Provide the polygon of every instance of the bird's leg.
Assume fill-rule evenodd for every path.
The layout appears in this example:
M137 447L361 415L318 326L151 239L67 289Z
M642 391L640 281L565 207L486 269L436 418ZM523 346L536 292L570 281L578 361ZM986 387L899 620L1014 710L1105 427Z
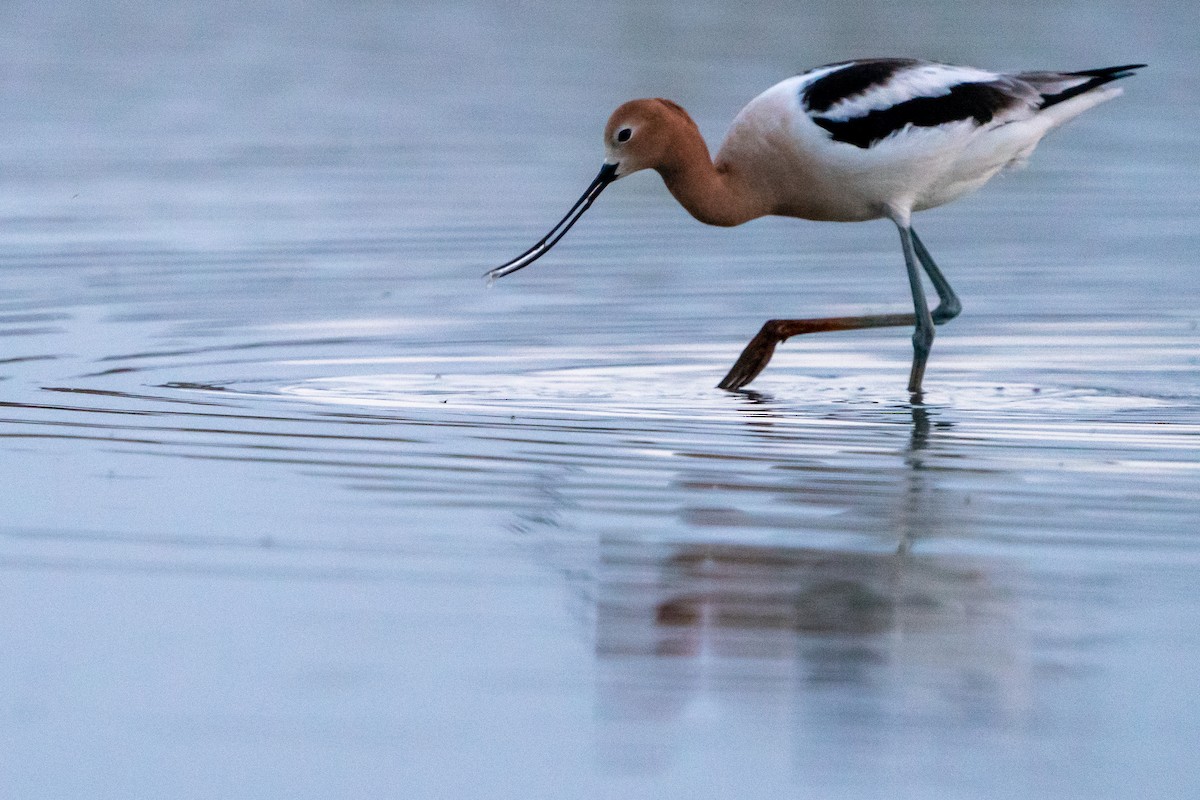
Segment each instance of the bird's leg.
M732 391L742 388L754 380L768 364L777 345L795 335L831 331L851 330L868 328L913 325L915 316L909 313L787 320L783 319L769 320L748 344L723 380L718 384L718 388Z
M914 306L915 328L912 339L914 351L914 356L908 386L909 393L920 394L927 360L935 334L935 328L931 313L927 304L922 284L919 265L921 260L917 255L911 228L907 224L898 224Z
M934 324L941 324L958 316L962 308L960 301L915 231L910 226L909 231L916 254L922 266L929 277L939 297L939 304L931 313Z
M752 382L768 364L777 345L793 336L810 333L896 326L914 326L918 320L915 314L882 314L858 316L788 320L778 319L768 321L745 348L718 388L734 391ZM961 303L915 232L909 227L913 250L920 264L928 275L939 297L939 305L930 314L933 324L941 324L955 318L961 312Z

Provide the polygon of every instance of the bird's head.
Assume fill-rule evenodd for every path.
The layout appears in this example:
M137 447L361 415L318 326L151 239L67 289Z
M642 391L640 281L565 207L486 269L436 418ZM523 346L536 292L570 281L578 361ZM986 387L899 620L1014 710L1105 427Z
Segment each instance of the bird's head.
M640 99L624 103L610 116L604 132L605 160L597 176L567 213L540 241L516 258L485 273L489 281L515 272L534 262L550 250L580 218L608 185L619 178L647 168L658 169L665 177L678 161L678 153L673 144L673 132L682 126L696 128L687 113L675 103L662 99Z
M672 132L681 125L694 125L685 110L674 102L659 98L628 101L618 107L609 118L604 131L605 163L616 165L616 177L623 177L643 169L661 169L670 162L673 141L677 140Z

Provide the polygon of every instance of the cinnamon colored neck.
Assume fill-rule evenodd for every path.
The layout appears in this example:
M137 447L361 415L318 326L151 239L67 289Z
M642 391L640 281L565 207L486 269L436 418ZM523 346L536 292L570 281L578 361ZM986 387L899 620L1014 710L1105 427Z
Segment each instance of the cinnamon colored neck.
M691 119L681 117L671 133L671 144L662 163L657 168L669 191L686 210L703 223L720 226L734 226L770 213L770 209L763 199L755 196L744 175L724 164L719 167L714 165L700 131Z

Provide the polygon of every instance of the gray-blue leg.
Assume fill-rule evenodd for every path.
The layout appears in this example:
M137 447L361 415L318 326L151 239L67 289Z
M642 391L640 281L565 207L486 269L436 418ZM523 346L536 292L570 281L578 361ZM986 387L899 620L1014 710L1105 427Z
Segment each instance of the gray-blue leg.
M916 327L912 338L914 350L914 355L908 387L909 391L914 394L921 392L926 364L935 334L934 322L927 304L921 280L921 261L916 253L913 235L910 226L898 224L913 301Z
M961 303L915 231L909 228L916 255L932 283L939 297L939 306L932 310L931 314L934 324L941 324L958 316L962 309Z
M785 319L769 320L745 348L734 365L718 386L729 391L741 389L755 379L767 365L778 345L793 336L824 331L837 331L892 326L916 326L921 331L921 314L881 314L864 316L789 320ZM914 335L914 355L913 374L910 378L910 389L918 392L932 338L932 326L944 323L957 316L961 310L960 302L916 233L907 225L907 217L894 217L904 243L906 263L910 268L910 280L914 281L914 305L919 294L922 309L926 307L919 277L913 265L918 262L928 275L939 297L939 306L925 313L930 334L920 337L925 343L922 352L918 347L918 336Z

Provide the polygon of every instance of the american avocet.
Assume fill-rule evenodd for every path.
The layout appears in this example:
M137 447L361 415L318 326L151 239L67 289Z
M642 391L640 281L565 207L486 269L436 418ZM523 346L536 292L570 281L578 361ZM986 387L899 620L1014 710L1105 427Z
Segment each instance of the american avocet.
M959 300L911 226L911 213L945 204L983 185L1002 168L1024 162L1047 132L1122 91L1106 84L1132 74L1141 64L1071 72L1028 72L1009 74L909 59L876 59L843 62L820 67L781 82L756 97L737 115L714 161L695 123L681 106L664 99L635 99L617 108L604 130L606 157L599 174L571 209L545 237L517 258L486 273L491 280L526 267L551 250L612 181L646 168L656 169L677 201L702 223L731 227L767 214L840 222L889 218L899 229L915 313L767 321L718 386L733 391L750 383L768 363L777 344L800 333L915 324L909 392L919 393L936 326L960 314ZM923 267L940 299L937 308L928 309L919 270Z

